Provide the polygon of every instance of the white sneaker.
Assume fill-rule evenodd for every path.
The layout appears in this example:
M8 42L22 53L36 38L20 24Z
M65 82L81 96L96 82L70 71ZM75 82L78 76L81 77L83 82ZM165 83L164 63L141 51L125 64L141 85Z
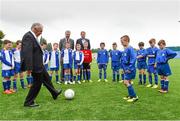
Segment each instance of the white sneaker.
M97 81L100 82L102 80L100 79Z
M55 82L58 84L61 84L61 82L59 81Z
M75 84L75 81L73 81L72 84Z
M108 82L108 80L106 79L103 81Z
M81 84L81 82L79 81L76 82L79 84Z
M94 81L90 80L88 81L91 83Z
M68 83L66 80L64 84L67 85Z
M158 89L158 85L155 84L152 88L156 89L157 87Z
M84 83L87 81L85 80L81 81Z
M68 81L68 84L74 84L70 81Z

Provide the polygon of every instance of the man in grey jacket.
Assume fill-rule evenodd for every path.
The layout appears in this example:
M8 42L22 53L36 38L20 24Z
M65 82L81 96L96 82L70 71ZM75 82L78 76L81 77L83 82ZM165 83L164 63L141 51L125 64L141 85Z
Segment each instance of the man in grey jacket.
M61 39L59 43L59 48L61 52L64 48L65 50L65 43L68 42L70 43L70 47L73 51L74 49L74 40L70 38L71 33L68 29L65 33L65 38ZM60 64L61 62L61 81L64 81L64 74L63 63L62 58ZM72 68L71 70L71 80L72 82L73 73L72 72Z

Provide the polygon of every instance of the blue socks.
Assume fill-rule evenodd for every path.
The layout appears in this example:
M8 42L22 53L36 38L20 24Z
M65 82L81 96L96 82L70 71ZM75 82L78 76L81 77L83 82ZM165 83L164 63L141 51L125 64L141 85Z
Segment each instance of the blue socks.
M56 82L60 81L59 80L59 76L57 74L56 76Z
M164 90L168 91L169 83L168 79L167 81L166 79L164 82Z
M115 71L113 69L113 81L115 81Z
M158 75L156 74L154 74L155 84L158 85Z
M79 74L78 77L78 81L82 80L81 79Z
M144 85L145 83L146 85L146 74L143 74Z
M86 71L84 69L83 74L83 79L86 80Z
M139 74L139 83L142 84L142 74Z
M21 86L24 90L25 86L24 83L24 79L20 79Z
M52 75L49 75L50 79L51 82L52 80Z
M15 89L16 91L17 87L17 83L15 78L13 81L13 89Z
M152 75L150 73L149 78L149 83L152 84Z
M106 79L107 74L105 68L104 71L104 79Z
M7 81L5 80L4 79L3 84L4 91L7 90Z
M124 79L124 74L121 74L121 77L123 81Z
M87 70L88 80L91 80L91 73L92 72L88 71Z
M102 79L102 69L100 69L99 72L99 79Z
M161 80L161 89L164 90L164 85L165 81L163 80Z
M7 80L7 89L10 90L11 85L11 81L9 80Z
M76 76L74 74L73 79L75 82L76 80Z
M117 76L117 81L120 81L120 76L118 71Z
M133 85L130 85L126 88L128 88L128 92L130 97L136 97L136 94L133 87L131 86Z

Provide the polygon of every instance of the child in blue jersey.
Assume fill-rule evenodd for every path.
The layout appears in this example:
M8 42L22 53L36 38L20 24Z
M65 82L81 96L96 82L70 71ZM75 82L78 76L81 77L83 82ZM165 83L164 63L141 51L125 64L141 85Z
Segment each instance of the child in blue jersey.
M17 85L16 82L17 84L18 73L20 77L21 86L24 90L25 89L24 78L23 71L22 73L20 68L21 62L21 58L20 58L21 44L22 44L21 40L18 40L16 43L16 48L12 49L14 60L15 65L14 69L15 75L14 73L13 85L13 89L16 90L17 90Z
M145 71L147 68L146 58L147 54L146 49L144 49L144 44L145 43L141 42L137 45L139 46L139 50L137 50L137 67L139 71L139 85L143 85L141 84L145 85L146 83L146 72Z
M74 80L73 82L70 81L71 77L71 72L70 72L72 68L73 56L73 52L71 48L70 49L70 44L71 43L67 42L65 44L65 49L62 50L61 54L61 58L63 62L63 66L65 81L65 85L70 84L75 84Z
M177 53L167 48L165 48L166 44L165 40L160 40L158 43L160 50L158 50L156 58L156 63L157 67L158 75L160 75L161 83L161 89L158 91L162 93L166 93L168 92L169 84L168 76L170 76L172 74L171 71L170 67L168 63L169 60L173 58L177 55Z
M50 76L50 80L52 80L52 77L54 70L56 74L56 82L57 84L61 84L59 80L59 75L58 75L60 63L60 53L58 49L58 43L54 43L53 45L53 49L49 54L50 68L50 74L49 72Z
M158 77L155 62L156 64L156 58L158 49L159 48L155 47L156 41L155 39L150 39L149 43L151 47L147 48L146 52L147 50L148 63L148 67L147 72L148 70L149 84L148 83L147 87L158 88ZM154 87L153 85L152 78L152 74L154 74L154 78L155 82Z
M46 42L42 42L41 45L41 47L43 51L43 63L46 70L48 71L49 55L49 51L45 48L47 48L47 43Z
M1 50L2 57L1 58L2 66L2 70L3 84L2 82L4 90L4 92L2 93L7 94L11 94L15 92L15 90L12 90L11 87L11 76L15 75L14 74L14 59L12 51L10 50L12 45L12 42L9 40L4 40L3 45L4 43L4 49Z
M107 72L106 74L107 66L109 58L108 52L105 48L105 44L106 43L102 42L100 44L100 50L98 50L97 57L97 61L99 72L99 78L98 82L100 82L102 79L102 69L104 72L104 81L107 82L108 82L107 77Z
M117 50L117 43L113 43L112 45L113 49L110 53L111 61L111 68L113 72L113 81L112 79L113 82L118 81L119 83L120 79L119 71L121 64L121 58L122 54L121 51ZM116 77L117 75L117 79Z
M121 37L121 42L124 48L124 51L122 53L122 67L124 71L125 76L124 79L124 83L126 86L128 90L128 96L123 98L124 99L128 101L126 102L134 102L138 100L138 96L137 96L131 83L132 80L135 79L136 73L136 69L135 65L136 61L136 53L134 49L134 48L129 45L130 39L128 35L125 35Z
M76 52L75 50L73 55L74 65L74 71L75 73L74 78L75 82L77 79L77 83L80 84L81 84L80 79L80 70L83 69L83 65L82 64L84 60L84 55L82 51L81 50L81 45L80 44L76 44Z

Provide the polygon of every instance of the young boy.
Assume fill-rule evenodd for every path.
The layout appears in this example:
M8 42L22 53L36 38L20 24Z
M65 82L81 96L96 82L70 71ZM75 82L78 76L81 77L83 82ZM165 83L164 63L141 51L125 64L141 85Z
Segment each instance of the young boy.
M100 49L97 54L97 61L99 72L99 78L98 82L100 82L102 78L102 69L104 72L104 81L107 82L109 81L106 79L107 74L106 71L109 58L108 52L105 48L105 44L106 43L102 42L100 44Z
M52 80L52 77L54 70L56 74L56 83L59 84L60 84L58 72L59 70L60 57L60 53L58 49L58 43L54 43L53 46L53 50L49 53L50 67L50 80Z
M46 51L47 45L46 41L45 43L44 41L42 44L41 42L41 47L43 51L43 63L45 67L45 68L48 72L48 68L49 58L49 53L47 49Z
M12 51L14 59L15 66L14 69L15 75L14 73L13 85L13 89L16 90L17 90L17 87L16 84L17 86L16 82L17 84L18 73L20 77L21 86L24 90L25 89L24 78L23 71L22 73L20 68L21 62L21 58L20 57L21 45L22 43L19 39L16 43L16 48L12 49Z
M113 43L112 45L113 49L110 53L111 61L111 68L113 72L113 80L111 81L115 82L116 81L116 77L117 75L117 79L118 83L120 80L119 71L121 63L121 58L122 54L121 51L117 50L117 43Z
M84 55L83 68L83 80L84 78L83 82L85 82L87 80L90 82L92 82L91 77L90 65L92 61L92 54L91 50L88 49L88 42L85 41L84 44L84 49L82 51Z
M139 50L137 50L137 67L139 71L139 85L143 85L141 84L145 85L146 83L146 75L145 71L147 68L146 57L147 53L145 48L144 50L144 43L143 42L139 42L138 47L139 45ZM142 80L143 77L143 82Z
M77 77L77 83L80 84L81 84L80 79L80 71L83 67L82 62L83 64L84 59L84 55L82 51L81 53L81 45L80 44L76 44L76 52L75 50L73 55L74 65L74 69L75 73L74 78L75 82Z
M128 96L123 98L124 99L128 101L126 102L134 102L138 100L138 96L137 96L131 83L132 79L135 79L136 73L136 69L135 65L136 59L136 55L135 51L133 47L129 46L130 39L128 35L125 35L121 37L121 42L124 48L124 51L122 53L122 65L124 72L125 76L124 79L124 83L126 86L128 90Z
M156 67L155 68L156 57L158 49L159 48L155 47L156 41L155 39L151 39L150 38L149 43L151 47L147 48L147 52L148 62L148 68L147 72L148 70L149 81L149 85L147 85L147 87L158 88L158 77ZM153 86L152 78L152 74L154 74L155 85Z
M171 71L170 67L168 63L169 60L173 58L178 54L173 51L167 48L165 48L166 44L165 40L160 40L158 43L160 50L158 50L156 58L157 67L158 75L160 75L161 81L161 90L158 91L162 93L167 93L168 91L169 85L168 76L170 76L172 74Z
M65 44L65 49L62 50L61 54L61 58L63 61L64 76L65 78L65 85L70 84L75 84L74 80L73 82L70 81L71 77L71 75L70 71L72 68L73 54L72 56L73 53L71 48L70 50L70 44L71 43L67 42Z
M2 93L7 94L11 94L15 92L15 91L10 89L11 87L11 81L10 79L12 75L13 77L14 73L14 59L12 51L11 50L10 51L12 42L9 40L4 40L3 45L4 43L4 49L1 50L2 58L1 56L2 66L2 70L3 84L4 92Z

